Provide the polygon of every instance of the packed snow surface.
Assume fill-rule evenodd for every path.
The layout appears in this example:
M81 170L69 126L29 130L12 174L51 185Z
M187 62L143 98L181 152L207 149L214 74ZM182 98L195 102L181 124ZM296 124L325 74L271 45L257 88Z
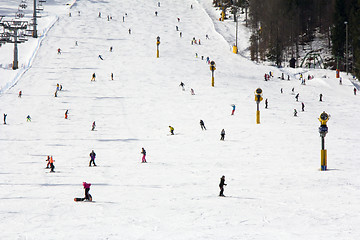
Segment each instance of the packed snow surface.
M0 48L0 114L7 113L7 124L0 125L0 227L0 239L170 239L175 240L194 239L283 239L360 239L360 212L359 97L354 95L352 82L342 73L344 84L340 85L333 71L283 68L279 69L254 63L247 59L248 33L242 22L239 26L239 55L231 52L235 28L232 21L218 22L218 11L211 7L211 0L166 0L159 3L153 0L94 1L86 0L73 1L49 0L44 5L43 18L39 21L40 37L19 45L20 69L15 71L8 68L12 61L12 44L6 44ZM325 139L325 146L328 151L328 171L319 171L321 142L318 117L324 110L331 115L328 125L329 131ZM253 91L260 87L263 91L263 98L269 101L268 109L264 109L264 100L260 103L261 123L256 125L256 104ZM20 2L0 0L0 14L10 16ZM73 197L84 197L83 181L91 183L92 202L74 202ZM211 72L206 61L207 56L216 63L215 86L211 87ZM52 155L55 161L55 174L45 168L47 155ZM221 175L226 175L225 198L218 196ZM88 167L91 149L95 151L97 167ZM315 76L304 85L298 79L300 73ZM147 163L141 163L141 147L147 150ZM160 36L160 57L156 58L156 36ZM273 71L274 78L264 82L264 74ZM225 141L219 141L222 128L226 131ZM63 88L54 98L57 84L61 84ZM207 130L201 130L199 120L204 120ZM290 76L290 81L280 79L281 73ZM169 126L175 127L175 135L170 135ZM235 114L231 116L232 104L236 105ZM68 120L64 118L65 110L69 110ZM96 81L91 81L92 73L96 73ZM27 114L31 116L32 122L26 122ZM305 111L301 111L301 102L305 103ZM184 92L179 85L182 81L185 85ZM94 120L97 128L90 131ZM319 93L323 94L323 102L319 101ZM295 108L299 116L292 116ZM191 44L193 37L198 43ZM299 101L294 100L299 92ZM191 87L196 95L190 94Z

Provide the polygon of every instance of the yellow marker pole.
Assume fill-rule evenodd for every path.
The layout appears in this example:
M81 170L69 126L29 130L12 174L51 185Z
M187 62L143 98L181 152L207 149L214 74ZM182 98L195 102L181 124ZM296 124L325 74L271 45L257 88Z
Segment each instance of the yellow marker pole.
M158 35L157 39L157 43L156 41L157 47L157 58L159 58L159 48L160 42L160 38Z
M233 48L233 53L237 54L238 53L238 49L237 46L234 45Z
M212 87L214 87L214 71L212 71Z
M259 109L256 113L256 123L259 124L260 124L260 113Z
M157 47L157 58L159 58L159 49Z
M321 150L321 171L326 171L327 169L327 150L325 149L323 150Z

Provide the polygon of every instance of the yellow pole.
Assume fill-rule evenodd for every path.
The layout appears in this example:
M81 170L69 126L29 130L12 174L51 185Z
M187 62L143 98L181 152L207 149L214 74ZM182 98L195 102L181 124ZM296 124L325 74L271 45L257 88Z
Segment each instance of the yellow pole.
M214 87L214 75L212 71L212 87Z
M260 112L261 111L257 110L256 115L256 123L259 124L260 124Z
M157 58L159 58L159 50L157 48Z
M325 149L323 150L321 150L321 171L326 171L327 169L327 150Z

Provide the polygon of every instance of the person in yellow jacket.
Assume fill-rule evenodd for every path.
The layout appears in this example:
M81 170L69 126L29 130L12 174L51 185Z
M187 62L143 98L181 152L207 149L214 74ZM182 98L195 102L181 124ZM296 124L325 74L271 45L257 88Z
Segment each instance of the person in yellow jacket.
M171 135L174 135L174 128L171 126L169 126Z

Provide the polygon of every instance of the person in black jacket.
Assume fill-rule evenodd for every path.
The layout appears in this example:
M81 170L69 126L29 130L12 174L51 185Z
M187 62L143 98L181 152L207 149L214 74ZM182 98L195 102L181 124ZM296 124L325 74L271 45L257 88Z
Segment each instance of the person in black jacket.
M225 176L222 176L220 180L220 184L219 185L220 189L220 193L219 196L225 197L223 193L224 191L224 186L228 185L226 184L225 183Z
M206 131L206 127L205 126L203 120L200 120L200 125L202 130L204 130L205 129Z
M221 139L220 140L224 141L225 135L225 131L226 130L222 129L221 134Z
M95 164L95 160L96 154L93 149L92 152L88 155L90 155L91 159L89 163L90 168L91 167L91 163L93 163L94 166L98 166Z

